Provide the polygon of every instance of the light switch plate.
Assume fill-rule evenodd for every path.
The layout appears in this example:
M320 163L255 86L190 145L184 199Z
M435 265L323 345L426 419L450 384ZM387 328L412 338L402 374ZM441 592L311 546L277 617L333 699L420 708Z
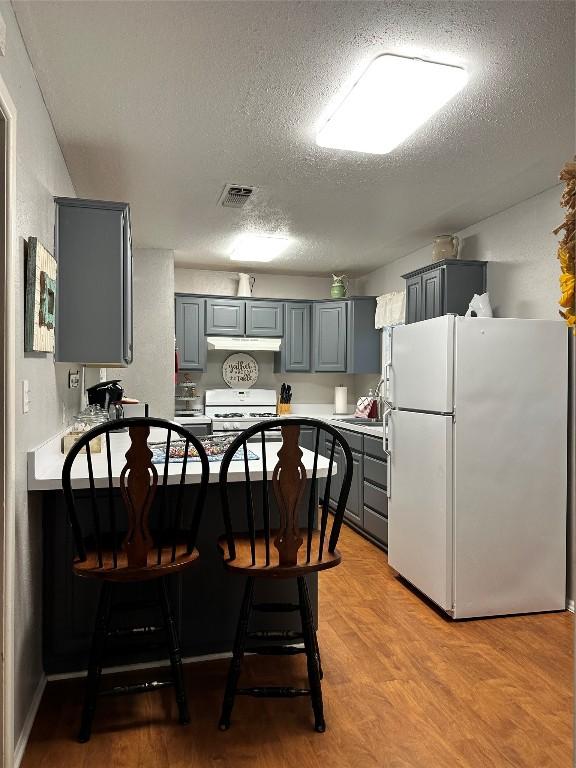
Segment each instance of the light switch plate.
M22 413L28 413L30 409L30 386L28 380L22 380Z
M5 57L6 53L6 24L1 15L0 17L0 55Z

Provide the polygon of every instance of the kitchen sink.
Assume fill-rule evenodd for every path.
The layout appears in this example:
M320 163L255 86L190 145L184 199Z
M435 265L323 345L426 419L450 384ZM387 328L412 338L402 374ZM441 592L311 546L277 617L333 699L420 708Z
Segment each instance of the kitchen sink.
M341 422L351 424L358 424L363 425L378 426L382 424L382 419L378 418L345 417L341 418L336 416L333 419Z

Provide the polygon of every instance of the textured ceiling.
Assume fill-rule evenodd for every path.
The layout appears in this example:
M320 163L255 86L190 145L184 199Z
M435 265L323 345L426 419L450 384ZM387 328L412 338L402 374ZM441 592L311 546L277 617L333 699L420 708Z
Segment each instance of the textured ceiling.
M570 2L311 2L64 2L16 0L14 7L77 192L80 196L124 200L131 202L135 243L139 246L175 249L178 264L230 268L228 256L235 235L248 229L290 234L294 244L265 271L325 273L335 270L361 274L426 244L437 233L459 229L554 185L561 165L574 153L574 4ZM316 147L314 139L318 118L338 89L358 68L383 51L465 65L471 75L467 88L396 151L384 156L364 155ZM257 186L258 192L243 210L225 209L216 204L226 182Z

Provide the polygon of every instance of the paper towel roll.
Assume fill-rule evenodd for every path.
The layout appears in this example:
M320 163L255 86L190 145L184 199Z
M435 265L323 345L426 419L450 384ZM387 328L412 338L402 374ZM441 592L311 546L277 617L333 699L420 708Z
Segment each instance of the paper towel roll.
M336 386L335 390L334 409L336 414L346 414L348 406L347 391L347 387L343 386Z

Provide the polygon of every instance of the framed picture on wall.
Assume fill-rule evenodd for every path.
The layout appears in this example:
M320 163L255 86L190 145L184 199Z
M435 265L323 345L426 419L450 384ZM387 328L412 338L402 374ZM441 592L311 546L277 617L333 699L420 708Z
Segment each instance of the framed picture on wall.
M29 237L27 243L25 283L25 327L24 340L25 352L54 352L57 262L47 249L40 243L36 237Z

